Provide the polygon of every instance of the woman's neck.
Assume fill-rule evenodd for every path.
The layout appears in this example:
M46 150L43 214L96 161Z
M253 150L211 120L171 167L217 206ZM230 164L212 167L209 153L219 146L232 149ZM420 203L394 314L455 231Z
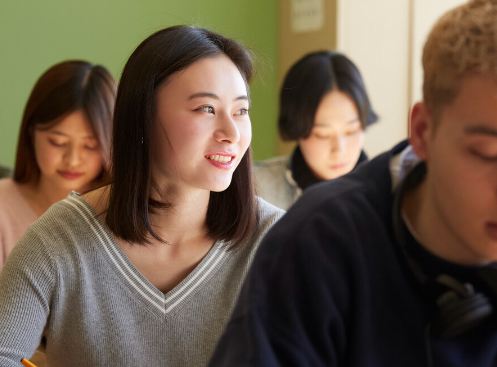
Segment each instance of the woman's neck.
M206 222L207 210L210 196L210 192L206 190L189 190L170 187L162 191L165 195L152 195L153 199L161 202L170 203L171 207L156 210L150 217L152 227L157 235L162 239L169 244L179 245L192 242L205 241L211 242L207 237L207 227Z
M115 240L138 271L158 289L164 293L172 289L184 279L201 261L213 246L214 241L207 236L206 215L210 192L205 190L193 190L188 192L168 187L161 192L168 194L160 195L153 195L154 200L164 203L171 203L170 207L156 210L150 216L151 226L155 232L166 244L159 241L149 236L150 243L145 246L124 241L115 235ZM110 187L106 186L84 194L83 197L104 220L109 201Z

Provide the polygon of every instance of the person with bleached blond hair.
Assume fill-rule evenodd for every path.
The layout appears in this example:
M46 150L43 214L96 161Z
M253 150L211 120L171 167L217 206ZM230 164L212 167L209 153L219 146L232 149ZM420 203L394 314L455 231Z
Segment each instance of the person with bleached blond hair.
M461 366L484 367L497 366L497 21L497 0L473 0L448 12L436 23L426 42L423 53L424 82L423 99L412 109L410 138L347 175L311 188L270 231L260 246L232 317L211 361L210 367L254 367L409 366L450 367Z

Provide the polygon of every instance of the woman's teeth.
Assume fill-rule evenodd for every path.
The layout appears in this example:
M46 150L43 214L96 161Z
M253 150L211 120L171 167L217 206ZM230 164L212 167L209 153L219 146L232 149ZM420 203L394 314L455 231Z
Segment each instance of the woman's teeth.
M206 156L206 158L207 158L214 161L222 163L227 163L233 158L230 156L214 155Z

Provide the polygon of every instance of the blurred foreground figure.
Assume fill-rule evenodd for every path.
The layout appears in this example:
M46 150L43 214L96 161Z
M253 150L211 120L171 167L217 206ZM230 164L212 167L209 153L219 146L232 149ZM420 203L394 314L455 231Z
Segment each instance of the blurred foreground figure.
M268 234L259 249L231 320L211 362L210 367L258 366L311 367L350 366L472 366L485 367L497 365L497 121L497 0L474 0L449 12L440 19L429 35L423 53L424 81L424 99L413 108L411 138L345 176L310 189Z

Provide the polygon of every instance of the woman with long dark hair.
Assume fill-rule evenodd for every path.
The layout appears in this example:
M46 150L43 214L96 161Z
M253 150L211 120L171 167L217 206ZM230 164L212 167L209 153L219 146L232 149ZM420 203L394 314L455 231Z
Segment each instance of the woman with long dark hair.
M112 76L106 68L83 61L72 60L59 63L48 69L37 81L29 97L22 120L17 149L17 155L13 177L0 180L0 272L9 253L30 225L54 203L65 198L72 190L83 192L103 184L108 178L108 170L112 117L116 94L116 84Z
M46 347L47 362L51 366L196 366L205 366L227 321L252 258L261 238L270 226L282 215L282 211L255 197L251 177L250 139L251 135L249 83L252 75L252 62L249 52L237 42L205 29L176 25L160 31L147 38L133 53L126 64L119 84L114 117L112 152L112 183L82 196L75 194L56 204L31 227L9 257L0 279L0 360L11 366L34 351L41 337Z

